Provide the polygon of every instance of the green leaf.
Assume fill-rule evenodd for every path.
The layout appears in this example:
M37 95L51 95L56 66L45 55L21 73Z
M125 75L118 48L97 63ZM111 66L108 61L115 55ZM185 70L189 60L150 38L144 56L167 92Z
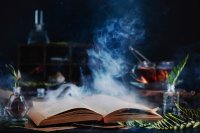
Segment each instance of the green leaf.
M186 64L188 60L189 56L188 54L177 66L173 68L169 75L167 79L167 82L172 85L175 84L178 78Z

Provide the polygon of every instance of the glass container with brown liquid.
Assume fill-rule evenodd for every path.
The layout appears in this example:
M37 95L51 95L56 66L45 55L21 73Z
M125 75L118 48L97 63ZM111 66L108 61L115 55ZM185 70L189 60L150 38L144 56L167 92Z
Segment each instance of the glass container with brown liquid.
M174 62L172 61L164 61L160 62L157 66L156 73L157 77L157 81L160 82L165 82L167 79L169 74L174 66Z
M157 83L162 82L164 83L167 79L169 74L174 66L174 62L172 61L163 61L158 64L158 65L154 63L150 62L142 61L144 62L140 62L137 66L137 76L141 78L141 79L137 80L140 81L144 81L145 79L145 83ZM141 80L142 79L144 80Z
M156 82L157 79L156 74L156 64L144 61L142 62L140 62L137 67L138 74L139 76L144 78L148 84L149 83Z
M13 90L13 94L11 95L7 104L5 107L5 110L11 119L11 121L15 122L20 121L24 121L26 120L25 116L28 110L28 107L24 98L22 94L21 93L21 88L19 87L14 87Z

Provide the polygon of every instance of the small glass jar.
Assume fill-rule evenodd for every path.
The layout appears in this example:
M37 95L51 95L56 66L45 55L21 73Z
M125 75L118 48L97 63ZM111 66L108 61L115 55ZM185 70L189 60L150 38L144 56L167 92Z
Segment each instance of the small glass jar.
M180 93L175 91L175 86L170 84L167 84L167 91L164 92L163 97L163 114L169 113L173 113L178 115L180 114L180 110L176 107L176 104L179 104Z
M45 96L45 89L43 88L37 88L37 98L44 98Z
M26 102L22 94L21 93L21 87L14 87L13 89L13 93L10 97L7 104L6 103L5 110L12 122L24 121L28 119L25 118L25 116L28 110L28 107Z

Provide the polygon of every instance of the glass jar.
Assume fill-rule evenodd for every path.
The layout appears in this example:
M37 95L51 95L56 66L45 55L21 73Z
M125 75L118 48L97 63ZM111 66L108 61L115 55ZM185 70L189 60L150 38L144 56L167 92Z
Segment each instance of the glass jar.
M137 69L138 75L141 79L140 81L144 83L151 83L156 82L156 65L155 63L143 61L144 62L140 62L137 66Z
M45 96L45 88L37 88L37 98L44 98Z
M25 99L21 93L21 87L14 87L13 89L13 93L10 97L7 104L6 103L5 110L6 112L11 120L11 121L15 122L19 121L23 121L28 120L25 117L26 114L28 110L28 107L26 103Z
M176 104L179 104L180 93L175 91L175 85L167 84L167 91L164 92L163 97L163 114L169 113L173 113L178 115L180 114L180 110L176 107Z
M158 64L156 68L157 81L160 82L165 82L167 79L169 74L173 68L174 66L174 62L172 61L162 61L159 63Z

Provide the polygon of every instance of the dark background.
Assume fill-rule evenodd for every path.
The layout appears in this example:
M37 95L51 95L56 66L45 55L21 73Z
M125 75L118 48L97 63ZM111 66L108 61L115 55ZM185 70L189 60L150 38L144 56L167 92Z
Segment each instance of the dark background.
M179 60L182 58L188 53L190 54L190 60L186 69L182 76L187 82L185 82L185 86L197 90L200 83L200 18L200 0L122 0L7 0L0 2L0 58L1 78L3 77L4 67L4 63L9 63L16 64L17 46L21 44L26 44L28 35L34 24L34 9L43 9L44 13L45 28L47 29L50 40L54 42L57 41L73 41L83 43L93 43L93 35L96 28L102 26L103 23L110 18L115 17L120 17L127 13L138 3L141 17L144 23L144 28L146 32L144 41L138 46L138 49L153 61L170 60Z

